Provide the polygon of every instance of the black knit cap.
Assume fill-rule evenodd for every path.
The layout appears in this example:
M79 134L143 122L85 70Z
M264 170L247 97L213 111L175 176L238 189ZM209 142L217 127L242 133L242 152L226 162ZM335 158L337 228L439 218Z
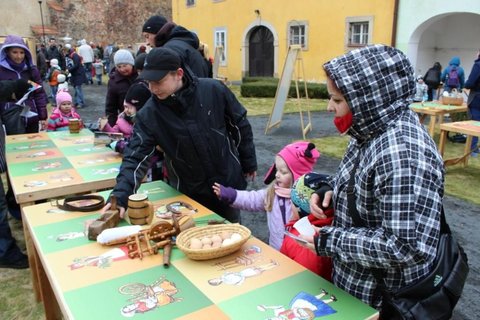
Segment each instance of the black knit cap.
M164 17L160 15L154 15L149 18L144 24L142 28L142 32L152 33L153 34L157 34L159 30L163 27L163 25L167 23L167 19Z
M135 68L135 69L139 70L143 70L146 56L148 54L144 53L141 53L136 56L134 64Z
M125 98L125 102L132 105L136 107L137 111L138 112L143 106L146 102L151 96L151 93L146 84L142 82L138 82L133 84L132 85L127 92Z

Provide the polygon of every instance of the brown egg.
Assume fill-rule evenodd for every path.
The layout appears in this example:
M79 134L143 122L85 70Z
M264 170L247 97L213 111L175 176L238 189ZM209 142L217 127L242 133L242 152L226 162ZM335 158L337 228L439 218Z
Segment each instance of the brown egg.
M212 245L210 244L204 244L202 248L203 249L211 249L212 247Z
M203 245L201 241L197 238L192 238L190 241L190 249L201 249Z
M231 233L227 231L223 231L220 236L221 236L223 240L228 239L231 237Z
M206 236L202 238L201 241L203 245L207 245L205 244L211 245L212 241L212 239L210 237Z
M223 240L221 236L217 234L216 234L212 236L211 239L213 243L217 243L216 242L221 244L221 243Z

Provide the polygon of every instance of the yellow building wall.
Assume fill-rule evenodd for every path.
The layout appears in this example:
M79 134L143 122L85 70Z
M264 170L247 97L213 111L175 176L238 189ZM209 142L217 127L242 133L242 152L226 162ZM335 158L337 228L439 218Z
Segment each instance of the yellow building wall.
M186 0L172 0L172 18L174 22L187 28L196 33L202 42L206 43L209 47L211 56L214 56L214 33L216 28L225 28L227 32L227 66L219 68L219 74L226 76L230 81L240 80L244 76L242 68L245 64L245 54L243 50L243 44L249 40L246 36L248 30L259 24L269 27L276 37L274 45L278 45L277 55L275 59L276 76L280 77L288 49L288 23L293 20L304 21L308 23L308 50L302 52L306 80L313 81L324 81L325 77L321 66L324 62L349 50L346 46L346 17L373 16L373 29L371 43L391 44L394 9L394 0L370 0L366 1L350 0L301 0L297 1L285 0L196 0L194 6L186 7ZM259 11L260 15L255 14L255 10Z

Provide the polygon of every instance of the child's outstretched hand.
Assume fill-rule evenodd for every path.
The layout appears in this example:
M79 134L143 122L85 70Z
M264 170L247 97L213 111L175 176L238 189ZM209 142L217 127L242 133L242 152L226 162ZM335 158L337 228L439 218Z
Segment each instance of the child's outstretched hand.
M213 191L218 198L220 199L221 195L221 187L223 186L218 183L214 183L214 185L212 187Z
M235 200L237 195L237 191L234 189L230 187L225 187L222 185L218 183L214 183L212 187L213 191L218 198L222 201L228 204L232 204Z
M244 175L247 180L251 180L253 182L255 180L257 173L256 171L252 171L254 172L245 173Z

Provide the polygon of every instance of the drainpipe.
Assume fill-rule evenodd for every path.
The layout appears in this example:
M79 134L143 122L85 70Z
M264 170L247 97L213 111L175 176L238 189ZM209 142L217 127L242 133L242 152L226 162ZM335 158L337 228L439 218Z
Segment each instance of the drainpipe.
M391 46L394 47L395 47L396 43L397 27L398 17L398 9L400 0L394 0L393 22L392 29Z

